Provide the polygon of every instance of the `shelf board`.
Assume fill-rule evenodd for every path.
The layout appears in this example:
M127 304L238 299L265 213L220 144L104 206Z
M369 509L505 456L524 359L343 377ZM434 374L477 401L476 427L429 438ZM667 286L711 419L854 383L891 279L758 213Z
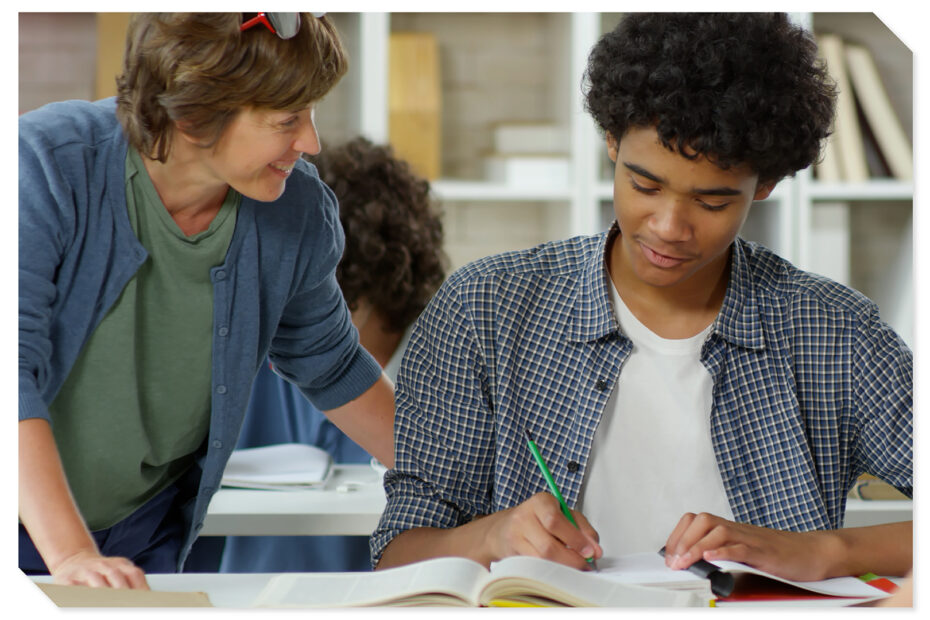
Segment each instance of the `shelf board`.
M877 179L866 182L854 183L828 183L817 181L810 182L807 190L812 200L871 201L875 200L892 201L913 201L914 187L913 182L887 179Z
M446 201L565 201L572 199L572 188L568 187L521 186L483 181L470 181L446 179L439 179L431 182L431 188L438 199Z

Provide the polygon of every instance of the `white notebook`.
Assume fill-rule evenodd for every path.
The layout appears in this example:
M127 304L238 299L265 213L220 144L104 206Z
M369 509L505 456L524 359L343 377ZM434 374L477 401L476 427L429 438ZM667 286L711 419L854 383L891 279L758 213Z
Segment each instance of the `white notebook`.
M333 459L328 452L318 447L299 443L289 443L235 450L232 454L228 462L221 482L223 486L245 488L281 490L300 490L322 485L327 479L331 470Z

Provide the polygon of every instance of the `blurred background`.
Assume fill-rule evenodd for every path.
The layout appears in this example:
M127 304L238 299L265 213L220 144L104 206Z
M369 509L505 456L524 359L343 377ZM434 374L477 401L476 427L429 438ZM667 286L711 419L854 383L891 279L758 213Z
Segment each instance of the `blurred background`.
M602 137L582 106L581 81L588 52L600 35L616 26L622 13L330 13L350 53L350 72L317 108L317 125L325 142L335 144L360 134L376 142L389 142L429 180L444 212L447 250L453 269L484 255L605 229L612 219L612 172ZM754 206L742 236L761 242L803 268L822 273L859 290L879 303L883 317L914 347L913 194L913 57L911 51L872 13L802 13L791 17L817 34L830 69L841 86L842 110L834 139L821 165L782 182L771 198ZM120 69L128 13L22 13L19 18L19 109L21 113L58 99L97 99L115 94L114 78Z

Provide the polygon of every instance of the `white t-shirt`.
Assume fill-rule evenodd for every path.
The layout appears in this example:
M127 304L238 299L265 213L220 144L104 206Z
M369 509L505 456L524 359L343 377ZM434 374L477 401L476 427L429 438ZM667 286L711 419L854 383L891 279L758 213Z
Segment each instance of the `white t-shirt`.
M615 288L611 286L613 304L622 330L633 342L632 352L622 368L596 432L580 496L579 508L598 532L604 553L611 556L660 550L684 512L709 512L728 519L733 518L718 469L710 434L710 418L713 384L710 374L700 361L701 347L711 330L712 324L694 337L683 339L663 339L647 328L627 308Z

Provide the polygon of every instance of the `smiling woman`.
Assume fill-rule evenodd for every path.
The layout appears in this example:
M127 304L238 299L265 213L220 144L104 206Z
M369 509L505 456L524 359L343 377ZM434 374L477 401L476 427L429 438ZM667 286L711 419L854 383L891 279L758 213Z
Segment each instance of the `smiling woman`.
M268 27L241 28L251 15L235 13L137 14L130 20L124 66L115 100L58 102L20 116L19 236L20 567L28 573L50 572L59 583L146 588L144 571L171 572L182 567L236 441L256 371L267 358L355 441L386 464L392 464L393 389L373 357L362 348L334 274L345 244L334 196L301 155L320 151L312 108L346 72L346 55L329 19L302 13L277 24L300 25L283 33Z

